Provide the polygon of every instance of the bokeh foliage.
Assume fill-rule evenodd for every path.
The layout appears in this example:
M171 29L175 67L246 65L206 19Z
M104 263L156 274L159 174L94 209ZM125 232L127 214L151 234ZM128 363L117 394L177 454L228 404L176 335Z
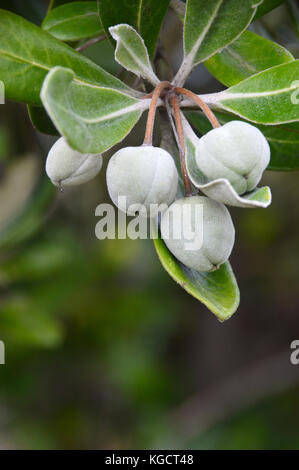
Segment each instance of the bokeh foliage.
M281 350L287 350L298 331L298 247L299 227L297 210L298 174L268 172L263 182L272 186L275 197L273 204L266 212L233 210L233 216L238 232L237 248L232 263L240 279L243 295L241 310L230 323L221 324L207 313L205 307L179 289L161 268L150 241L111 240L97 241L94 234L96 205L107 198L103 173L85 187L59 195L44 178L44 159L52 141L33 131L23 106L7 103L0 111L0 254L1 258L0 275L0 339L6 342L7 365L0 367L0 448L44 449L49 448L145 448L158 445L173 448L298 448L298 386L291 372L291 381L278 373L278 390L260 400L257 392L261 386L258 379L249 391L251 404L224 418L216 420L201 433L188 434L188 417L177 412L193 397L221 387L226 380L252 364L261 364ZM286 48L291 43L294 56L299 56L287 10L282 7L253 25L256 32L265 31ZM1 7L13 10L39 24L47 8L47 2L31 0L24 12L24 2L1 2ZM119 71L113 60L113 48L108 43L95 46L86 53L112 73ZM173 57L177 38L175 18L170 13L165 26L164 36L173 35L169 55ZM189 79L198 86L198 73L204 75L202 90L222 87L202 68ZM141 121L135 136L129 136L128 143L140 143L143 126ZM286 368L290 367L286 353Z

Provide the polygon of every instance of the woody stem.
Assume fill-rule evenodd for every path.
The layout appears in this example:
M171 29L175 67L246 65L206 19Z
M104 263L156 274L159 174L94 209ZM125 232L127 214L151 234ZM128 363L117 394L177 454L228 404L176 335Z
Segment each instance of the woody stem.
M157 108L158 100L163 90L167 88L171 88L173 86L169 83L171 82L163 81L156 87L152 95L152 99L151 104L149 110L147 122L145 135L143 145L152 145L153 133L155 118Z
M171 100L177 132L179 143L179 148L181 168L183 179L185 191L185 197L191 196L192 192L192 188L187 172L185 160L185 145L184 138L182 121L180 112L180 108L177 96L172 93Z
M216 117L207 104L203 102L201 98L200 98L194 93L184 88L176 87L174 91L178 94L182 94L188 97L197 103L202 110L203 112L209 120L213 127L214 128L221 127L221 126Z
M76 51L81 52L91 46L106 39L106 35L100 35L100 36L93 38L76 48Z

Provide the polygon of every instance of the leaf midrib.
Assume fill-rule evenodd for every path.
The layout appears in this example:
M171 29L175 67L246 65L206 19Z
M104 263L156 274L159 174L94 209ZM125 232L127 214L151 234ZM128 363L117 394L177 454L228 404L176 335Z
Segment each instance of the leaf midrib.
M147 63L142 62L141 58L140 60L139 58L130 47L129 44L128 44L119 37L119 40L122 41L122 44L124 48L128 53L135 62L136 60L136 62L144 72L144 73L148 73L146 72L148 71L152 72L149 69L149 64Z
M44 64L34 62L34 61L23 58L24 57L21 58L11 53L8 54L7 52L0 50L0 54L9 58L12 58L19 61L21 63L28 64L37 68L40 68L48 72L53 68L57 66L58 65L54 65L50 67L43 65ZM77 76L76 77L75 75L74 80L81 84L95 88L99 88L102 89L102 88L114 90L119 91L117 90L104 85L101 86L94 83L89 82ZM68 69L72 70L71 68ZM1 61L1 56L0 59Z
M143 0L140 0L139 2L139 6L137 14L137 29L140 33L141 31L141 26L142 10Z
M245 67L249 72L257 72L257 68L255 67L243 58L240 54L233 50L231 46L227 46L227 52L234 58L235 58L240 65Z
M10 52L9 53L5 51L1 50L0 49L0 54L7 57L17 60L21 63L24 63L32 65L38 68L41 68L47 71L51 70L50 69L50 67L48 67L40 63L37 63L32 60L25 59L24 57L20 57L15 55ZM1 56L0 59L1 61Z
M209 31L211 27L223 2L223 0L219 0L218 4L217 4L213 13L209 21L206 26L203 30L201 34L196 41L191 49L187 55L189 61L193 62L194 59L200 46L203 42Z
M289 140L277 139L271 137L267 137L266 135L267 140L270 142L285 144L298 145L299 145L299 141L293 141Z
M81 116L70 109L57 102L55 104L57 108L72 115L75 120L84 122L86 124L95 124L109 120L134 112L142 112L144 107L140 105L143 103L139 102L135 103L119 110L115 111L112 113L99 117L101 118L93 119L88 119ZM140 108L137 107L140 106Z
M249 93L243 92L236 93L232 92L226 93L226 91L222 92L221 91L223 98L220 97L220 101L224 100L224 101L232 99L232 100L236 99L249 98L256 98L266 96L273 96L275 95L297 90L299 87L295 85L295 87L282 88L277 90L268 91L260 92L253 92Z
M92 13L87 13L79 15L74 16L70 18L61 20L56 22L56 23L51 24L48 28L46 23L43 29L44 29L47 31L49 31L57 26L62 24L65 23L72 23L73 20L84 18L91 16L99 17L97 16L99 15L95 12L90 12ZM100 25L100 20L99 23Z

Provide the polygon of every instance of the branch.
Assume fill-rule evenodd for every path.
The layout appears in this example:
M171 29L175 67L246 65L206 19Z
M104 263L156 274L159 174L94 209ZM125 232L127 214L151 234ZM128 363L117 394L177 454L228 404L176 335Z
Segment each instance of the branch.
M106 39L106 35L101 35L97 37L91 39L85 43L77 47L76 50L77 52L81 52L86 49L97 43L102 41Z

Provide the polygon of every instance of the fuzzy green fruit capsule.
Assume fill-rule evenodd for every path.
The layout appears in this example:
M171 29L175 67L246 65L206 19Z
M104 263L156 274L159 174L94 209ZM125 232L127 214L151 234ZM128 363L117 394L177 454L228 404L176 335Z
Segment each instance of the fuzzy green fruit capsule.
M101 154L83 154L75 150L69 146L65 138L63 136L55 142L48 155L46 163L46 172L54 185L63 187L66 186L80 185L94 178L99 172L103 162Z
M149 145L145 145L137 147L127 147L120 150L113 155L109 162L107 170L107 184L110 197L116 206L122 211L130 215L135 215L140 209L146 210L146 216L155 216L157 212L154 205L159 206L163 204L169 206L175 198L177 192L178 180L178 173L173 159L169 153L163 149Z
M240 121L232 121L210 131L200 139L196 152L196 160L198 167L207 178L209 182L221 178L226 178L234 188L238 194L243 194L254 189L260 180L264 171L268 165L270 160L270 149L267 140L259 129L247 123Z
M222 204L203 196L194 196L180 199L174 202L162 216L161 223L161 234L164 241L169 250L176 258L188 267L200 272L208 272L216 270L220 265L227 261L230 255L234 244L235 236L235 229L230 215L226 207Z

